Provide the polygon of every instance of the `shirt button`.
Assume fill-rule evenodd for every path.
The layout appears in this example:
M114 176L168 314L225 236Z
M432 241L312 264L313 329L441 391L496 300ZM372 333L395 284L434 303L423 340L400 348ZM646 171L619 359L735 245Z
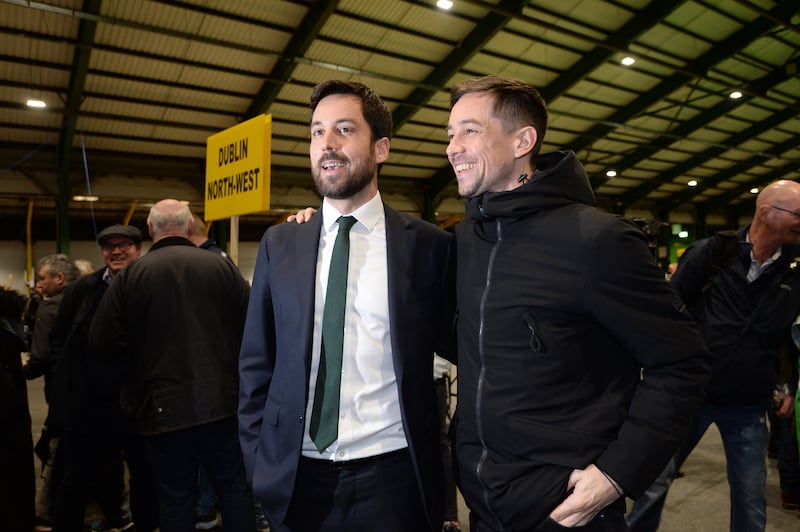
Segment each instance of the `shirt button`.
M338 454L339 457L342 458L345 456L345 452L343 451L339 451Z
M345 413L341 413L340 416L341 419L343 419L347 416L346 415Z
M158 407L157 410L157 412L161 413L164 410L160 407Z

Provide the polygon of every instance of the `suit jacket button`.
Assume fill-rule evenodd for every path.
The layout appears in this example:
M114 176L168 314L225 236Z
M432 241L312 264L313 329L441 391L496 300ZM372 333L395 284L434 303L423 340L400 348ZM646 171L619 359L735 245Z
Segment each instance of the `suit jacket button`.
M303 415L299 416L299 421L301 424L304 420L304 417L302 416Z

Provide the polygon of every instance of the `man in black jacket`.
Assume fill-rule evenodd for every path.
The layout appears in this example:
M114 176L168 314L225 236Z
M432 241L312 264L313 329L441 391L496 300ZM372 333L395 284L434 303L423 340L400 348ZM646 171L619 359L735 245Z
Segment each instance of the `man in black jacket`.
M584 169L571 151L538 155L547 124L547 112L538 91L524 82L491 76L463 82L452 89L447 154L457 178L459 193L466 198L467 217L456 229L458 253L458 401L455 425L455 453L460 487L469 507L472 532L554 530L584 525L584 530L625 531L624 496L637 497L646 489L674 453L702 399L708 372L708 354L691 320L651 256L643 233L633 224L598 210Z
M55 400L50 410L49 427L61 435L63 475L57 491L55 505L55 531L82 531L86 504L90 497L89 487L97 485L97 501L105 519L98 524L99 529L130 527L131 519L123 510L124 497L123 454L130 473L130 508L138 532L150 532L158 528L158 508L153 477L143 441L138 434L135 421L120 410L118 397L124 365L114 358L93 353L89 344L89 328L98 306L111 282L121 270L141 255L142 233L137 227L126 225L112 225L101 231L97 239L106 266L69 285L63 292L63 297L51 336L51 343L56 363L53 374Z
M781 179L764 188L758 196L752 224L737 231L726 254L724 237L716 236L698 241L688 248L681 259L671 282L695 318L714 359L706 400L685 444L641 500L637 501L629 517L631 531L653 531L657 529L669 486L680 466L712 423L717 424L725 449L731 493L731 531L764 531L766 524L766 454L769 436L765 418L767 409L774 409L779 417L791 417L793 410L793 394L782 396L776 404L771 396L779 380L779 350L800 310L800 210L800 183Z
M150 459L155 473L161 510L160 528L162 532L194 528L198 459L215 485L226 532L252 531L254 527L253 503L247 487L237 435L238 356L250 288L235 266L221 256L198 248L188 239L193 221L188 207L176 200L168 199L155 203L148 217L148 228L154 242L148 253L124 269L113 282L98 309L90 331L93 348L99 353L121 357L127 362L126 381L123 386L123 407L135 413L141 431L146 437Z

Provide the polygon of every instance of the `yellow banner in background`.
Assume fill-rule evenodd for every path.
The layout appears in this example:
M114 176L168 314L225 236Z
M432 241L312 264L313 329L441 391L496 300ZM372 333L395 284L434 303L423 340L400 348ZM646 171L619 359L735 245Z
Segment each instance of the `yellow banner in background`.
M270 207L271 115L263 114L207 138L205 194L205 210L204 217L206 221L213 221L235 216L267 211Z

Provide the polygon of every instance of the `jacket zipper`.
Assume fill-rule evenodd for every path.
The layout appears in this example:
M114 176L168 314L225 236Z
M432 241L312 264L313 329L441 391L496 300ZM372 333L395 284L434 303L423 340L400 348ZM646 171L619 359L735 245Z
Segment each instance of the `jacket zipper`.
M482 448L480 457L476 466L476 477L482 489L485 506L494 519L500 532L506 530L491 508L488 489L483 482L482 473L488 454L488 450L484 440L484 434L482 422L482 393L486 368L486 359L484 347L485 317L485 306L491 287L494 262L499 247L503 241L502 228L499 220L496 221L497 241L491 251L487 268L485 286L481 299L479 328L478 349L481 367L477 384L475 409L477 434Z

